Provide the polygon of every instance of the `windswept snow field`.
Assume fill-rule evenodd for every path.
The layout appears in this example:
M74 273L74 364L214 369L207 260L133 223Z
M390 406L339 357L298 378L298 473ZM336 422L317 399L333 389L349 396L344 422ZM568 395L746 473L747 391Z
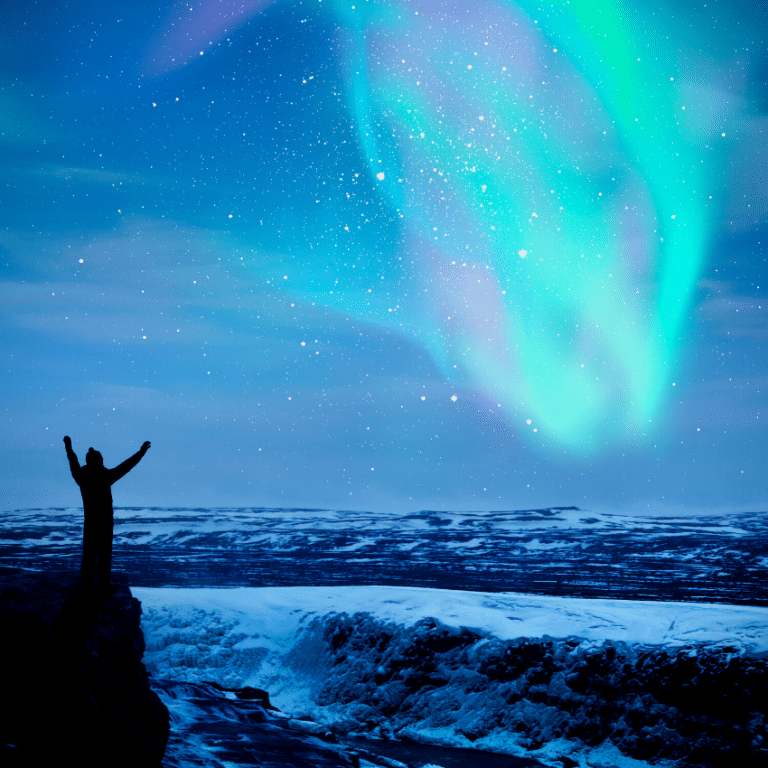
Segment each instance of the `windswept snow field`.
M768 605L768 513L677 517L645 517L591 512L573 507L487 512L419 512L404 514L382 512L248 508L183 509L119 508L115 511L114 564L137 586L234 586L363 585L424 586L476 591L520 592L547 595L714 602ZM0 564L27 566L31 559L46 561L50 567L79 563L83 511L75 508L5 512L0 539Z
M594 513L566 507L508 512L424 512L405 515L315 510L239 509L117 509L113 567L127 574L142 605L147 664L180 729L191 716L183 695L195 696L198 722L207 712L194 685L209 681L229 688L262 687L286 716L314 720L344 739L354 734L482 750L535 759L550 766L743 768L768 764L768 535L767 514L648 518ZM0 536L0 564L34 569L79 566L82 511L74 509L10 511ZM173 766L224 766L205 745L187 763L178 751Z

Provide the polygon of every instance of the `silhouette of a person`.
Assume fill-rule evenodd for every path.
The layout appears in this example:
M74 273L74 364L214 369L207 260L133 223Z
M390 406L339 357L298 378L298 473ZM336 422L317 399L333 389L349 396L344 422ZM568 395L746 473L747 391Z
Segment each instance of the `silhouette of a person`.
M86 464L81 467L72 447L70 438L65 436L64 441L72 475L80 488L84 509L83 554L81 569L81 583L88 588L95 587L102 591L108 591L110 586L113 529L113 505L111 486L131 470L141 459L150 447L150 442L146 441L138 452L113 469L104 468L102 455L90 447L86 456Z

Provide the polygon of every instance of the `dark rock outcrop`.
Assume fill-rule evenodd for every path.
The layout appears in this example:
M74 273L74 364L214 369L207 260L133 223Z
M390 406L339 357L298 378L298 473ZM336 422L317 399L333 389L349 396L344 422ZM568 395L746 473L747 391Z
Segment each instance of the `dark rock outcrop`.
M291 652L286 663L317 681L311 698L321 707L342 704L349 721L334 723L338 732L368 732L404 739L441 729L460 735L480 748L506 742L534 751L560 739L590 750L610 743L626 756L653 764L669 763L681 768L763 768L768 765L768 658L725 644L694 644L684 647L640 645L607 640L599 644L572 638L521 638L504 640L426 618L409 627L386 623L363 613L354 615L334 614L316 619Z
M132 596L126 580L115 574L114 593L98 596L79 588L79 573L37 573L3 569L0 573L0 654L5 666L0 683L4 714L0 722L0 762L6 766L36 766L62 764L159 767L169 735L169 712L151 689L143 663L144 639L140 626L141 604Z

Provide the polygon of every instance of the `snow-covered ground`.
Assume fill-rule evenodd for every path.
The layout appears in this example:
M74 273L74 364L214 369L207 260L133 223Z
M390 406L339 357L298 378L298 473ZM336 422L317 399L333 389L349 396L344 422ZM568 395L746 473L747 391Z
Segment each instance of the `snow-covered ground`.
M683 736L674 730L685 715L686 700L706 676L709 688L727 671L736 686L762 685L768 648L768 609L760 607L556 597L415 588L369 586L360 587L179 588L133 588L142 603L147 667L158 677L194 682L213 681L228 687L250 686L267 689L275 705L293 717L309 717L348 732L363 732L531 756L558 766L563 755L585 766L647 765L636 757L641 754L657 765L659 757L675 758L674 743L706 745L707 722L701 721L701 733ZM744 714L754 749L759 749L765 719ZM681 683L671 669L683 668L695 666ZM704 706L703 718L715 716Z
M559 756L594 766L632 765L634 759L675 768L768 765L768 717L764 696L768 680L768 512L652 517L593 512L574 507L487 512L425 511L411 513L250 508L182 509L142 508L116 510L113 568L126 574L143 605L148 667L181 697L182 681L265 688L285 713L312 718L343 732L416 739L534 757L560 767ZM82 509L7 511L0 535L0 565L33 569L78 568L81 556ZM174 698L180 718L184 704Z
M147 641L147 660L152 664L163 664L165 676L173 676L174 663L161 661L159 644L169 649L192 643L202 653L214 654L225 648L260 648L284 656L293 646L308 620L334 613L368 613L377 619L408 626L424 618L433 618L449 626L466 627L502 639L549 637L679 646L697 643L721 643L738 647L755 654L768 653L768 608L690 603L571 598L404 587L368 586L362 587L168 588L131 588L144 610L143 627ZM238 678L241 685L256 684L253 679Z

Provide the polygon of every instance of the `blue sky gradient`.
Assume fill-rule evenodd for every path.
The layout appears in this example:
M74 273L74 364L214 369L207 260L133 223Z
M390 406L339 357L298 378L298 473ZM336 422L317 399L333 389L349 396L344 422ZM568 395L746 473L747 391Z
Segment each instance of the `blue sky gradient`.
M0 451L0 487L4 509L78 504L61 440L68 433L79 456L93 445L113 467L150 439L152 451L115 490L116 505L491 509L571 505L614 511L765 509L768 377L765 243L768 236L768 20L757 4L676 2L572 3L544 14L532 2L478 2L398 0L353 3L209 0L192 5L135 3L117 10L99 3L10 2L0 28L7 54L0 68L0 346L5 434Z

